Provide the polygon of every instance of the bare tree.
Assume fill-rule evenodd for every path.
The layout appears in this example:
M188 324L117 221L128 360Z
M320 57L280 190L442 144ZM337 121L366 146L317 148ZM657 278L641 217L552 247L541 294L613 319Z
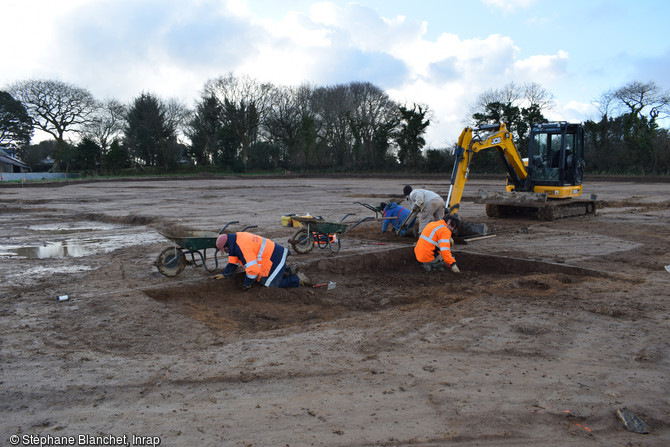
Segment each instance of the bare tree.
M641 118L646 116L648 112L651 123L657 118L666 116L670 110L670 92L664 91L654 82L646 82L633 81L611 92L612 97L618 102L618 106L628 111L631 115L635 115Z
M241 143L241 161L246 165L249 147L256 141L260 125L265 121L269 106L268 101L273 85L269 83L262 83L245 75L237 76L232 73L215 79L208 80L205 84L203 96L212 95L216 97L223 109L222 121L239 139Z
M526 83L519 86L512 82L499 89L490 89L480 94L470 107L469 114L467 122L471 125L475 122L473 115L484 112L490 104L497 103L506 106L511 106L528 109L535 109L542 113L552 109L554 106L554 95L537 83Z
M275 87L271 93L270 106L262 127L269 140L278 143L284 148L288 162L304 165L306 148L309 143L304 136L305 119L309 116L309 109L304 107L305 102L301 100L301 92L306 92L307 87Z
M366 164L370 167L379 167L387 154L389 142L392 138L392 130L399 124L399 114L398 105L390 99L388 95L380 88L366 82L367 83L352 83L348 86L352 99L353 109L351 113L351 127L361 151L360 162Z
M523 97L523 106L528 107L536 107L542 112L550 110L554 108L554 95L539 84L532 82L524 84L521 88Z
M586 122L587 150L593 151L593 158L599 161L598 168L605 170L611 170L617 172L650 172L657 173L667 171L663 164L663 144L666 140L667 130L659 128L657 120L667 117L670 110L670 92L664 91L653 82L634 81L618 88L605 91L597 101L601 115L597 121Z
M317 88L313 94L312 104L316 119L321 123L319 127L319 138L322 143L317 146L313 158L315 164L325 168L333 165L350 168L355 166L356 159L354 142L355 138L352 132L349 116L354 107L347 86L341 85Z
M478 95L475 101L470 105L468 115L467 121L471 126L474 122L473 117L476 113L480 113L485 110L489 104L495 103L517 105L523 97L523 91L512 82L499 89L489 89Z
M94 113L98 106L97 102L89 91L80 87L60 81L48 80L29 80L16 83L9 89L15 99L21 101L36 126L43 131L53 136L57 143L54 155L54 170L58 170L63 154L66 133L78 131L90 123Z
M126 107L117 100L110 99L103 102L92 117L90 122L84 127L82 135L94 142L101 148L103 155L108 151L112 141L118 137L121 137L125 123Z
M615 102L614 94L614 90L609 90L604 92L595 100L596 106L600 114L599 120L606 118L611 116L614 100Z
M176 99L172 98L163 102L165 112L166 126L172 130L177 140L182 136L186 135L189 121L193 115L193 112L183 103Z

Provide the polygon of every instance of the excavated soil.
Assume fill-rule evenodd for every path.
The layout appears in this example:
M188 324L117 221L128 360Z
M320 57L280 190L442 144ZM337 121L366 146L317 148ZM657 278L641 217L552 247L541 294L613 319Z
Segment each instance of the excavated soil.
M294 446L599 445L662 446L670 443L670 363L669 326L670 205L667 182L595 181L585 183L585 193L598 195L597 215L546 222L531 218L489 219L473 199L478 188L499 189L498 181L470 179L461 209L463 219L488 225L489 237L454 245L453 251L462 273L425 273L413 257L413 239L380 232L380 220L357 222L376 213L361 205L397 199L406 183L448 195L448 180L284 177L255 179L213 178L56 183L47 188L0 184L0 254L3 280L0 292L2 378L0 382L2 445L65 445L72 438L86 445L169 445ZM297 229L281 226L281 215L310 213L334 222L351 212L339 253L317 247L307 254L290 253L289 264L305 272L319 288L273 289L257 286L243 293L241 272L230 279L214 279L225 263L209 254L206 265L191 264L175 278L161 275L153 264L161 250L174 245L159 233L167 229L217 231L230 221L229 231L247 229L287 246ZM627 430L616 413L625 407L650 427L646 435Z

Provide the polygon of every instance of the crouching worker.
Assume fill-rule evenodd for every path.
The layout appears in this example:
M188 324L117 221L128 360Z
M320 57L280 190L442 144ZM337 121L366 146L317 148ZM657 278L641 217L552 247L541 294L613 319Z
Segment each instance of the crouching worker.
M240 232L228 234L221 234L216 241L217 249L229 255L228 262L222 273L223 278L230 278L240 265L245 269L245 276L243 286L244 291L249 290L256 280L267 287L275 287L284 288L310 285L307 276L303 273L293 274L286 263L289 250L270 240L248 232Z
M411 185L406 185L403 190L403 194L405 195L411 209L419 214L419 227L418 231L421 232L426 226L430 222L439 220L443 218L445 214L445 202L440 195L432 191L423 189L413 189Z
M452 231L458 226L459 222L457 216L447 215L444 219L431 222L426 225L420 236L414 249L415 255L417 260L422 263L424 268L427 272L444 270L445 265L449 267L453 273L461 273L451 252Z
M390 202L383 207L383 214L382 233L385 233L390 225L396 232L397 236L414 236L414 228L416 220L416 216L403 230L401 228L406 219L410 216L411 212L410 210L397 204L396 202Z

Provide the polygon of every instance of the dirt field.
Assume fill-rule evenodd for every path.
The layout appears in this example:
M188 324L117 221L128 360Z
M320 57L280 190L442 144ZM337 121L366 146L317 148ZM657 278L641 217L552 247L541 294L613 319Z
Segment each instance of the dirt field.
M490 219L473 199L478 188L502 189L497 181L471 179L460 212L465 220L487 223L492 237L453 247L462 273L440 272L428 274L412 258L413 240L380 233L380 221L364 222L344 235L339 253L316 247L307 255L291 254L288 264L297 265L317 283L335 282L336 288L269 289L260 286L241 292L241 275L218 281L204 267L189 265L178 277L163 277L153 264L159 252L173 244L157 232L167 226L216 232L228 221L230 231L257 224L253 231L287 246L296 228L281 227L281 215L310 213L336 222L347 213L352 223L375 213L355 202L373 204L399 197L405 183L447 194L448 180L334 178L202 179L75 183L25 187L0 185L0 250L2 281L0 288L0 444L5 445L67 445L70 441L98 445L231 446L576 446L670 446L670 272L670 183L586 182L585 194L597 194L600 204L596 215L550 222L527 219ZM617 410L627 408L649 425L649 434L631 433L617 416Z

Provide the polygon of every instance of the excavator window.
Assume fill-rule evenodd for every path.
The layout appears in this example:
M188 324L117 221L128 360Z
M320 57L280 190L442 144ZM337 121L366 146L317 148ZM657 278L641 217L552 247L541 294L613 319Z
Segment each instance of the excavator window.
M549 184L581 184L583 173L583 131L580 126L566 124L559 126L552 124L546 124L533 129L529 154L532 158L532 172L529 173L535 182L545 182Z
M560 151L554 151L552 156L551 159L552 159L551 166L553 168L558 168L560 165Z
M560 141L561 134L537 133L533 135L532 148L532 157L533 163L532 176L535 181L555 182L559 180L559 172L557 163L554 167L554 160L558 154L560 156ZM557 142L555 137L559 137Z
M550 150L551 148L551 168L559 168L561 159L561 143L562 135L558 134L551 134L551 140L550 138L551 145Z
M547 162L548 158L548 151L547 134L536 134L534 137L534 148L533 146L534 151L533 155L539 157L543 164Z

